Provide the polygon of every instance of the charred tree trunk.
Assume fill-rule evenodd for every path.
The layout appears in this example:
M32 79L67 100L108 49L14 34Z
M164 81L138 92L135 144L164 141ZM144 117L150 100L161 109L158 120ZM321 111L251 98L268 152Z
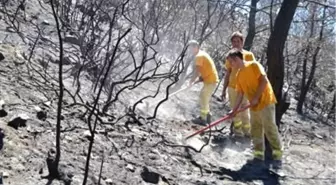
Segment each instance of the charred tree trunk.
M290 26L296 10L299 0L284 0L281 6L281 8L275 21L274 28L271 33L268 44L267 53L267 61L268 69L267 74L269 79L271 83L275 94L278 101L276 108L276 121L278 126L279 126L281 118L284 113L282 110L283 103L282 102L282 89L284 77L284 60L283 53L284 47Z
M297 109L296 109L299 114L303 114L303 105L304 105L307 94L310 88L315 74L317 62L317 57L320 51L321 47L320 45L322 41L325 22L326 10L326 6L323 11L323 13L322 22L316 49L315 48L314 53L312 59L312 63L307 81L306 83L307 73L307 62L309 57L310 43L308 45L305 56L303 67L303 71L301 83L301 87L300 94L298 102ZM310 38L312 38L314 34L314 22L316 9L316 5L313 10L311 28Z
M255 19L257 11L256 8L257 8L257 4L259 0L251 0L251 5L249 15L249 21L248 26L249 24L248 32L244 45L244 49L249 50L251 49L256 32L255 23Z
M303 61L303 68L302 73L301 86L299 98L297 106L297 109L296 109L299 114L302 114L303 105L305 101L305 95L308 91L308 89L306 88L307 64L308 59L310 50L310 43L309 43L306 49L305 53L305 57Z
M303 112L303 107L306 97L307 91L308 93L308 88L306 84L307 78L307 65L311 48L311 43L310 39L314 36L314 28L315 24L314 23L315 15L316 5L315 5L312 11L311 16L311 20L310 33L308 39L308 45L307 45L303 61L303 65L301 82L300 93L298 102L296 111L300 114L304 113Z
M47 162L49 171L49 177L52 178L59 178L59 172L58 168L61 154L60 146L61 148L60 141L61 123L63 94L64 92L63 80L62 76L63 70L63 43L61 35L60 25L58 19L57 13L55 9L54 0L50 2L53 14L56 24L60 47L59 60L59 69L58 73L59 81L59 89L58 102L57 113L56 134L56 151L55 156L51 155L52 152L48 154Z
M336 99L336 95L334 92L334 95L332 103L330 110L328 114L328 119L333 119L331 118L335 119L335 107L336 101L335 97Z
M309 76L307 82L301 86L301 89L298 103L297 108L297 112L300 114L304 113L303 112L303 105L305 101L307 94L310 88L315 74L317 61L317 57L320 50L320 46L318 46L315 50L312 61L312 64Z

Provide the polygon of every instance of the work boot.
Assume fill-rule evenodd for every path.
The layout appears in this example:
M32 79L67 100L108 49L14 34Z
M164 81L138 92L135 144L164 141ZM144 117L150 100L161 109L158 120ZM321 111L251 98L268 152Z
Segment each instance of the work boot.
M271 168L275 170L280 170L282 167L282 161L280 160L273 160L271 163Z
M282 165L282 161L280 160L273 160L270 165L269 171L274 173L278 176L281 177L285 177L285 173L283 172Z
M247 161L245 165L246 167L256 169L256 168L261 169L266 168L266 166L264 160L263 160L259 158L254 157L254 158L247 160Z
M243 124L242 128L242 132L243 132L245 137L248 138L251 136L250 131L250 124Z
M232 129L234 137L244 137L244 133L242 127L242 123L241 121L239 122L233 122L233 126Z
M206 121L209 125L212 121L211 119L211 115L212 114L208 113L206 119Z
M249 133L244 133L244 137L248 139L252 138L251 137L251 134Z
M243 133L242 129L233 129L233 136L236 137L240 137L238 138L244 137L244 133Z

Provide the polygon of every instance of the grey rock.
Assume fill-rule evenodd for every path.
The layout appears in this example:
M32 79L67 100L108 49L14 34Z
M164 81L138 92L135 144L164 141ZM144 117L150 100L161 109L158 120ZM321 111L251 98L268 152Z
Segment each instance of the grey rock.
M43 168L40 168L39 173L39 174L43 174L43 170L44 172Z
M45 20L43 20L42 23L42 25L50 25L49 21Z
M47 118L47 112L43 111L39 111L41 112L37 112L37 118L40 120L45 121Z
M39 120L45 121L47 118L47 112L41 108L37 106L35 106L35 110L37 111L37 115L36 115Z
M158 155L157 155L153 153L149 153L148 155L149 159L153 160L157 160L159 158Z
M30 117L25 114L19 114L19 115L12 117L8 123L8 126L10 126L16 129L18 129L18 127L26 127L26 123L29 118Z
M0 61L4 60L5 59L4 55L0 52Z
M9 173L7 172L3 172L2 175L3 178L8 178L9 177Z
M63 138L66 140L70 142L73 141L73 138L67 135Z
M6 110L2 109L0 109L0 117L6 117L8 114Z
M66 35L63 40L65 41L63 42L72 43L70 44L80 45L80 41L79 40L76 36L70 35Z
M92 139L91 132L89 130L87 130L83 132L83 138L88 138L86 139L90 140Z
M105 182L107 185L113 185L113 180L111 179L106 179Z
M135 167L133 165L129 164L126 166L126 169L130 170L128 171L134 172L135 171Z
M159 173L148 171L150 170L146 167L143 167L143 169L140 175L141 175L142 178L145 182L157 184L159 182L160 178L160 174L157 174Z
M51 107L52 102L51 101L47 101L42 103L44 104L42 105L49 107Z

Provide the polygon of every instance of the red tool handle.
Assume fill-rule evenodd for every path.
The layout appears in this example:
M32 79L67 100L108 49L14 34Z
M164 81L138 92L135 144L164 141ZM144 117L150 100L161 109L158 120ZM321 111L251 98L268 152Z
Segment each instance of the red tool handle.
M188 139L196 135L201 133L210 128L220 123L221 122L222 122L233 117L234 116L227 115L223 117L218 120L215 121L211 123L207 126L201 129L186 137L186 139ZM237 113L241 112L249 108L252 105L248 105L242 108L235 112Z

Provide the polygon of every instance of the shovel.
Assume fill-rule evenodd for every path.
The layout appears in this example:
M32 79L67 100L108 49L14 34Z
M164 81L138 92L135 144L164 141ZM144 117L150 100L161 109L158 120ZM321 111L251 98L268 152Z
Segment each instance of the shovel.
M230 119L235 116L233 115L227 115L211 123L207 126L191 134L184 139L187 140L192 137L198 134L202 133L206 130L226 120ZM235 113L237 113L241 112L249 108L252 105L248 105L240 109Z

